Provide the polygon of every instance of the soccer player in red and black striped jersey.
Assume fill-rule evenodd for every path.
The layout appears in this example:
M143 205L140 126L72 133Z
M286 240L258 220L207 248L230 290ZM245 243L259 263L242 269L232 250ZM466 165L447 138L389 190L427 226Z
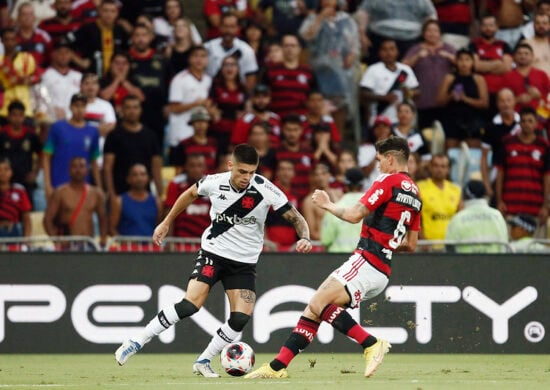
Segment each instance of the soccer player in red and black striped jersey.
M397 250L413 251L416 246L420 224L420 213L422 206L418 187L408 173L407 163L410 152L406 139L397 137L391 137L376 143L377 157L381 174L356 205L347 208L339 207L329 200L328 194L324 191L316 190L312 196L314 204L347 222L356 223L363 221L361 236L357 248L348 260L333 272L321 285L308 304L296 326L274 360L249 374L244 378L288 378L286 368L294 357L308 346L316 335L321 322L325 321L363 347L366 363L365 376L370 377L379 365L391 346L388 341L376 338L355 321L345 309L358 306L361 301L375 297L385 289L391 272L391 260L393 252Z
M545 223L548 216L548 202L550 194L550 145L544 138L537 136L536 131L538 125L536 111L531 107L525 107L520 112L520 133L513 135L508 135L503 139L501 149L494 155L494 164L498 170L495 187L497 206L500 211L506 215L528 214L534 216L538 216L541 223Z

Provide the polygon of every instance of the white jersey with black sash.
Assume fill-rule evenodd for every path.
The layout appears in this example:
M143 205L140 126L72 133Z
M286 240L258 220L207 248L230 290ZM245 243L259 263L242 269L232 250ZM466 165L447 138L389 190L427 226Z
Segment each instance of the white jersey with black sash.
M244 263L255 264L263 247L264 239L264 225L270 207L281 214L291 207L285 194L271 182L262 176L257 174L253 176L249 185L246 189L239 191L230 184L230 172L206 176L197 183L199 196L209 197L211 204L210 212L211 224L204 232L201 239L201 246L204 250L228 259Z

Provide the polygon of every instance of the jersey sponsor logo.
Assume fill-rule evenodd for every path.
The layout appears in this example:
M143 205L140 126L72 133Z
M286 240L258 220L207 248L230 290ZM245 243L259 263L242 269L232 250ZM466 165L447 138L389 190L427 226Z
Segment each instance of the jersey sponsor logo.
M312 332L302 328L298 327L297 327L293 330L293 334L294 333L302 335L307 338L310 343L312 342L315 336L316 335Z
M224 191L230 191L230 186L226 185L220 185L219 188L219 190Z
M384 191L383 189L377 189L368 199L369 204L373 205L378 201L380 196L383 195Z
M242 207L246 209L250 209L254 207L254 200L252 197L248 196L244 196L242 200Z
M399 193L396 198L396 202L407 206L411 206L413 208L418 211L420 211L422 205L421 201L417 199L410 195Z
M252 216L248 217L239 217L238 215L234 214L233 216L229 216L225 214L221 214L217 213L214 220L218 223L223 222L227 223L231 225L251 225L256 223L256 217ZM253 205L249 208L253 208L254 203L251 204Z
M344 311L344 308L340 307L338 307L330 316L326 321L327 322L330 324L334 323L333 322L339 314L343 311Z

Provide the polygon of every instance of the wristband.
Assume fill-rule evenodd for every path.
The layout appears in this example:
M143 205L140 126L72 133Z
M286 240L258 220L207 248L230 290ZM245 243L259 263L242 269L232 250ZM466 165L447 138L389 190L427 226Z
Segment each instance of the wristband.
M299 239L304 240L305 240L309 242L310 244L311 242L311 240L310 239L305 237L302 237Z

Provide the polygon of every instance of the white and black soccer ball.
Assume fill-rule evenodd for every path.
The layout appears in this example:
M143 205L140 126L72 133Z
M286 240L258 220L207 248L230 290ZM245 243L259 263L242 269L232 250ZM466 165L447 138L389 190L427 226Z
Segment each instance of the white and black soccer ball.
M246 374L252 370L255 362L255 353L251 346L243 342L234 342L225 346L221 353L220 359L222 368L230 375L235 376L241 376Z

